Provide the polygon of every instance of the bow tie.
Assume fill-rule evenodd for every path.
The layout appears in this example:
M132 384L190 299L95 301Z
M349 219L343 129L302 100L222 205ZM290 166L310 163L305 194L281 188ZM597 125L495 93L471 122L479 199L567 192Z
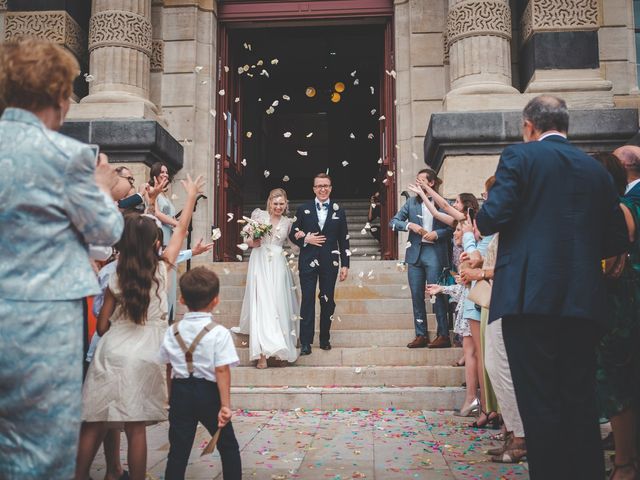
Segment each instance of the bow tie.
M316 203L316 207L319 212L321 210L321 208L328 209L329 204L330 203L326 202L321 204L320 203Z

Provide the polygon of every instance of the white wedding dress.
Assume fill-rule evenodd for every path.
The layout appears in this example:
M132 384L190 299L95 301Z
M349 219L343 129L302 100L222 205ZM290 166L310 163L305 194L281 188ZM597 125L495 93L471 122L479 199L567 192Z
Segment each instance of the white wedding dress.
M249 261L246 285L239 326L231 329L234 333L249 334L249 342L250 360L256 360L263 355L293 362L297 359L296 345L299 332L298 320L299 306L296 289L292 273L288 265L288 259L283 252L283 245L287 242L292 223L292 219L282 216L278 224L273 227L270 235L262 239L260 247L252 249ZM269 212L256 208L250 218L262 224L271 224Z

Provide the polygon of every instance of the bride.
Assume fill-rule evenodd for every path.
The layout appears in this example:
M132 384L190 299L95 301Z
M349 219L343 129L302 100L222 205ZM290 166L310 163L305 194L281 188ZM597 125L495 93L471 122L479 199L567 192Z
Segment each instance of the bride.
M256 209L252 212L251 219L259 223L273 225L270 234L255 241L250 234L246 242L252 249L249 261L246 285L239 326L231 329L236 333L249 334L250 360L258 360L256 367L262 369L267 368L267 358L273 357L293 363L297 357L296 345L298 332L297 317L299 306L293 277L288 265L286 255L283 251L283 246L287 239L293 222L285 214L289 208L286 192L278 187L270 192L267 202L267 210ZM248 225L243 230L249 233L252 226Z

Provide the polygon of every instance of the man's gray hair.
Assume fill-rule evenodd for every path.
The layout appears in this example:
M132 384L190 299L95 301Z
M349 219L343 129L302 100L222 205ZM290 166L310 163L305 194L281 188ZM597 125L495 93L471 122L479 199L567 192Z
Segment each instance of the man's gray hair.
M614 155L619 159L626 170L634 172L636 175L640 174L640 147L632 145L626 145L621 147L620 147L614 151Z
M547 131L554 130L565 133L568 131L569 123L569 115L566 103L563 99L549 95L541 95L532 99L526 106L523 111L523 115L524 119L530 121L536 130L542 133Z

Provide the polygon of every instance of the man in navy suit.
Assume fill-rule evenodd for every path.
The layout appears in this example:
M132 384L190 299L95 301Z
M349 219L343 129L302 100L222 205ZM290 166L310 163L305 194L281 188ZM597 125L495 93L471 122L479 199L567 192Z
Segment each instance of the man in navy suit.
M448 266L448 244L452 235L452 229L443 223L433 218L428 209L424 206L420 197L410 197L389 223L394 231L409 231L409 244L405 256L405 261L408 265L408 279L412 298L414 319L415 339L406 346L410 348L443 348L450 347L449 331L447 313L447 303L444 295L438 295L434 306L437 322L437 336L433 342L429 343L426 318L425 297L425 283L433 284L437 283L443 268ZM437 188L438 179L435 171L429 168L418 171L417 180L427 182L433 188Z
M315 176L313 188L316 196L314 200L300 206L296 213L296 220L291 229L290 240L300 247L299 264L299 274L302 293L300 329L301 356L310 354L314 336L315 320L315 297L316 287L319 282L320 318L320 349L330 350L330 328L335 308L334 293L337 275L342 282L347 278L350 258L349 237L345 212L339 205L330 200L332 186L330 177L322 172Z
M477 227L483 236L500 232L497 261L495 266L489 322L501 318L504 341L526 437L530 478L549 480L562 479L601 480L605 475L595 394L595 349L600 330L599 322L606 318L605 303L606 296L601 260L624 252L628 246L627 232L612 179L602 165L569 143L566 137L569 119L566 103L559 98L543 95L530 100L523 112L523 143L504 148L497 168L495 186L477 216Z

